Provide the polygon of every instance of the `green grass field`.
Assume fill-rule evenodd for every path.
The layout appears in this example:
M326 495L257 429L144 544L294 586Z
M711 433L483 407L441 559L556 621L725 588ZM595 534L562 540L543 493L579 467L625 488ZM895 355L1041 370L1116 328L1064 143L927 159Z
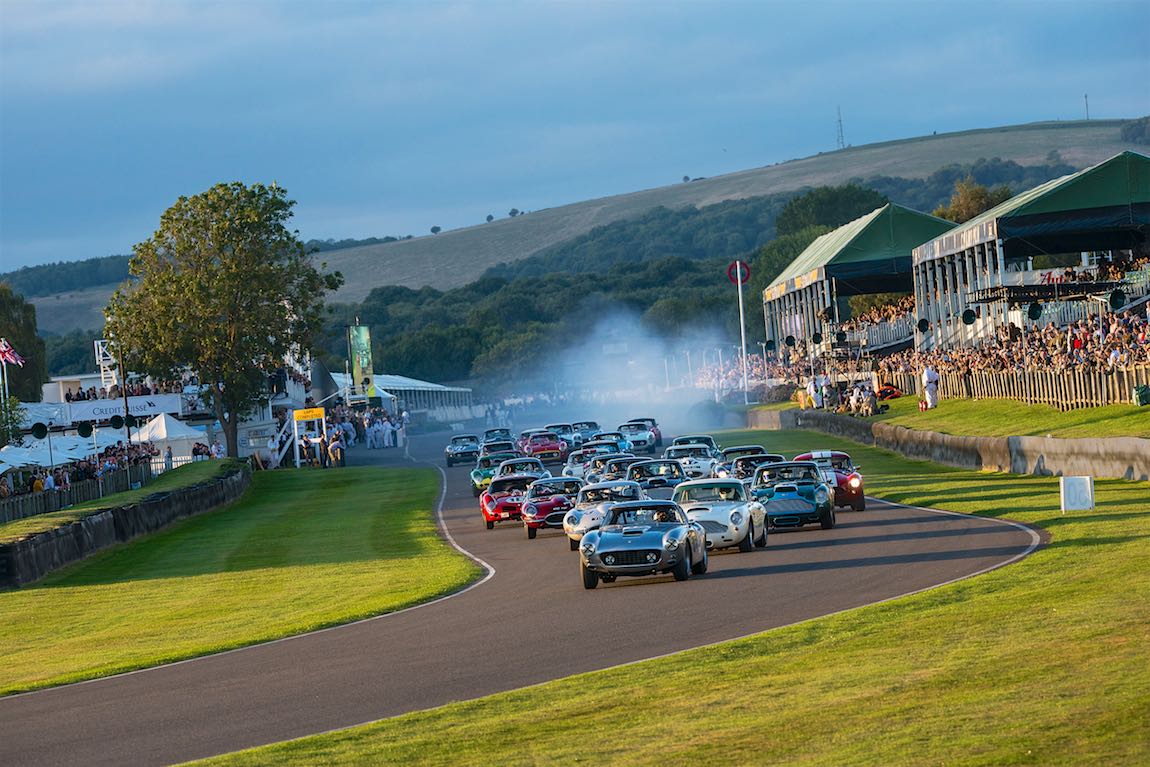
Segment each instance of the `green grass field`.
M943 399L935 410L919 412L916 397L911 396L889 401L890 410L871 419L915 429L974 436L1002 437L1009 436L1050 436L1064 438L1082 438L1128 436L1150 438L1150 408L1126 405L1086 408L1063 412L1046 405L1031 405L1011 400L985 400ZM764 410L777 410L798 407L796 403L773 404L755 407Z
M330 471L259 472L245 496L232 506L182 521L162 532L101 553L23 589L0 593L0 693L4 694L112 674L282 637L400 609L457 590L475 578L479 569L439 538L432 513L440 486L434 470L353 468Z
M202 461L187 464L162 474L149 484L139 489L112 494L55 512L38 515L0 525L0 543L5 543L70 524L103 509L134 503L152 494L186 487L221 476L238 468L241 464L239 460L226 459L215 461Z
M403 716L361 727L225 756L205 762L212 765L351 765L366 764L483 765L600 764L623 765L1145 765L1150 760L1150 485L1100 480L1095 513L1059 514L1057 479L968 472L915 461L824 435L795 432L728 432L719 437L724 444L758 443L787 454L816 447L847 448L863 466L871 494L910 503L1019 520L1044 529L1051 543L1022 562L957 584L704 649Z

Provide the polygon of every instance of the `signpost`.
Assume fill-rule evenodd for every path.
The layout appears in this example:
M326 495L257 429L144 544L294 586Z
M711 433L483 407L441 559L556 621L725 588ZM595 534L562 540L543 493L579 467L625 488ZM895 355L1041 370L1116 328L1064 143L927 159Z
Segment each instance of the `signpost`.
M300 468L301 460L299 445L299 426L301 422L306 422L321 421L322 424L321 435L326 435L327 430L326 423L325 408L321 407L299 409L293 410L293 452L295 456L295 462L296 468Z
M742 285L750 280L750 268L746 263L736 260L729 265L727 272L729 280L736 285L738 298L741 343L744 404L749 404L745 323Z

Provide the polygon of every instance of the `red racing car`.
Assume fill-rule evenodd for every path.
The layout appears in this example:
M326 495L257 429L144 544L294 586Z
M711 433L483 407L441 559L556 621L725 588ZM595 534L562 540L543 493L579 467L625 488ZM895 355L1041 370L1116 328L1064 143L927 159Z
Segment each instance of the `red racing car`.
M538 458L545 463L561 463L566 461L567 455L567 444L554 432L544 431L531 434L523 441L521 451L525 456Z
M510 475L493 478L490 484L480 496L480 507L487 530L493 529L495 522L519 521L522 516L522 507L529 487L538 477L531 475Z
M534 539L540 529L549 528L562 529L564 516L574 506L574 502L584 482L577 477L561 476L536 480L528 487L527 496L522 508L522 518L528 539Z
M834 507L850 506L855 511L865 511L865 495L863 478L847 453L836 451L813 451L795 456L794 461L812 461L817 464L827 483L834 488Z

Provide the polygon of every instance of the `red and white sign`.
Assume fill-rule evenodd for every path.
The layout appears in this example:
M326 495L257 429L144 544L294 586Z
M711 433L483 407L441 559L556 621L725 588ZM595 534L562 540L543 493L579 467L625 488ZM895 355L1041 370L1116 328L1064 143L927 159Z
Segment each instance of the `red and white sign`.
M742 261L736 260L729 265L727 272L729 280L735 284L745 284L749 282L750 274L749 265Z

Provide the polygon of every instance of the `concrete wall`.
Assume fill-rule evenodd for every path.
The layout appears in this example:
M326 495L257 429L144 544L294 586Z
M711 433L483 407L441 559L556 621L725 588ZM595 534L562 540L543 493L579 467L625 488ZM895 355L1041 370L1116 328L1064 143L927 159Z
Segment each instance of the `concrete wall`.
M0 545L0 588L13 588L33 582L54 570L81 559L104 548L160 529L181 518L209 511L238 499L250 484L251 470L245 467L217 479L169 492L148 496L138 503L110 509L91 515L71 524L9 544Z
M781 411L749 411L748 424L750 428L778 430L795 428L819 431L890 450L910 458L975 470L987 470L1051 476L1082 475L1150 481L1150 440L1132 437L1083 439L1063 439L1043 437L1014 437L1002 438L961 436L918 430L815 410L792 409Z

